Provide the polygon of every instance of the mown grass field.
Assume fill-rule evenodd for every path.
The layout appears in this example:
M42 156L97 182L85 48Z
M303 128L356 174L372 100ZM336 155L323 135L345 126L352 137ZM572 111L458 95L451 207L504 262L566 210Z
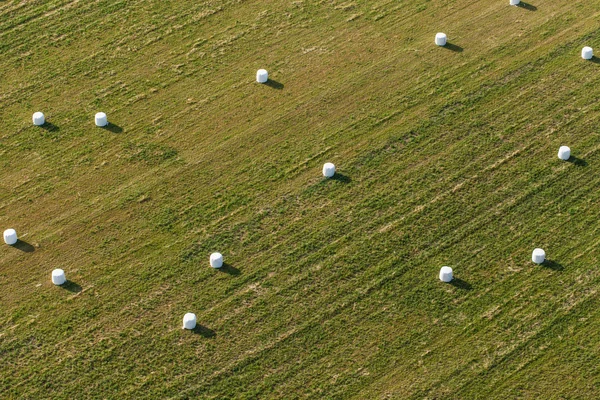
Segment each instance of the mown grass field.
M508 0L321 1L11 0L0 2L0 229L15 228L23 241L18 248L2 245L0 252L0 398L17 399L131 398L278 399L591 399L600 397L599 201L600 167L600 62L581 60L580 49L587 44L600 52L600 3L593 1L532 0L524 7L508 7ZM228 265L224 272L210 269L207 258L212 251L222 252ZM65 288L52 285L49 275L54 268L64 269L70 282ZM180 329L185 312L195 312L201 326L193 332ZM441 284L436 275L443 264L454 268L456 283ZM551 262L541 267L531 263L531 250L542 246ZM327 160L336 164L340 179L322 180L321 167ZM575 162L561 162L556 155L559 145L570 145ZM92 116L106 111L112 129L95 128ZM49 123L43 128L31 126L31 114L43 110ZM269 69L272 85L253 82L257 68ZM434 34L447 32L451 48L434 46Z

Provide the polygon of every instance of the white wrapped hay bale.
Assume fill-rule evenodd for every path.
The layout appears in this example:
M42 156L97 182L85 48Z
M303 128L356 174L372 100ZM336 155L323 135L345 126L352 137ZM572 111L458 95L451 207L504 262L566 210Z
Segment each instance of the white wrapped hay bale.
M445 46L447 42L447 35L444 33L437 33L435 37L435 44L439 46Z
M45 122L45 117L43 113L41 112L35 112L32 117L33 123L34 125L39 126L43 125Z
M107 116L104 112L99 112L95 114L95 122L96 126L101 127L107 126L108 125Z
M544 250L540 248L535 248L532 254L532 261L537 264L542 264L545 260L546 255Z
M588 60L592 59L593 57L593 50L591 47L585 46L587 47L583 47L582 52L582 58Z
M223 264L223 257L221 253L215 252L210 255L210 263L211 267L216 268L221 268Z
M510 5L515 5L515 6L519 4L520 2L520 0L510 0Z
M336 169L334 164L329 162L328 162L324 164L323 169L323 176L327 178L330 178L334 176Z
M268 79L268 74L267 70L263 69L259 69L257 72L256 77L257 82L260 83L266 83Z
M196 326L196 315L193 313L186 313L183 318L183 329L193 330Z
M4 231L4 239L5 243L9 245L13 245L17 243L18 239L16 231L13 229L8 229Z
M570 154L571 152L569 147L567 146L561 146L559 149L558 154L558 158L562 160L567 160L570 158Z
M439 278L442 282L450 282L453 278L453 272L452 268L447 266L444 266L440 269Z
M66 282L66 278L65 273L62 269L56 269L52 271L52 283L56 285L61 285L65 283Z

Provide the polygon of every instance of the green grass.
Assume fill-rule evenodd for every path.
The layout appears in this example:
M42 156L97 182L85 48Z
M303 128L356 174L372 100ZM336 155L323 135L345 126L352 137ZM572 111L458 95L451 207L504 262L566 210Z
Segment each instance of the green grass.
M598 266L599 169L600 64L579 58L583 45L600 48L595 2L531 1L536 10L508 6L508 1L424 0L410 1L69 1L0 1L0 215L1 229L14 228L36 251L26 252L4 245L0 253L0 398L125 398L530 399L591 399L600 394ZM537 267L529 261L534 247L543 247L554 264ZM207 258L212 251L223 252L229 272L210 269ZM180 329L184 313L195 312L202 328L193 333ZM453 267L459 284L441 284L436 275L443 264ZM72 284L64 289L50 284L53 268L63 268ZM343 179L323 181L320 166L334 161ZM281 88L255 84L254 73L264 67ZM94 127L93 114L105 111L115 132ZM569 145L579 162L561 162L556 155L559 145ZM31 114L43 110L52 130L31 126ZM456 51L432 45L437 31L446 32Z

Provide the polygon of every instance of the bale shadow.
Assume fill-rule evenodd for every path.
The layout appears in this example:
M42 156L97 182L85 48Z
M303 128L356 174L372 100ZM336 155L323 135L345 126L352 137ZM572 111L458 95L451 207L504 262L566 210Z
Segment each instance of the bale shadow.
M352 182L352 180L349 176L336 172L331 178L323 177L323 179L320 183L324 184L328 181L335 181L343 183L348 183Z
M600 58L596 56L593 56L590 60L586 60L589 61L593 63L600 64Z
M100 127L103 129L113 133L121 133L123 132L123 128L115 124L109 122L106 126Z
M522 1L516 6L522 8L529 11L537 11L537 7L532 5L528 3L522 2Z
M572 156L567 160L566 161L571 163L577 166L584 167L588 165L588 163L584 160L580 158L573 156Z
M70 292L75 293L79 293L82 291L82 287L78 284L70 280L68 280L63 284L59 286Z
M219 268L217 268L218 271L231 275L236 276L241 274L241 271L230 264L226 263L222 263L224 264Z
M270 79L269 79L263 84L265 85L278 90L282 90L284 88L284 84L281 83L277 81Z
M453 278L452 282L451 280L450 283L451 285L459 289L466 290L472 290L472 285L465 281L459 278Z
M12 246L24 252L29 253L34 252L35 250L34 246L20 239Z
M202 336L206 338L212 338L216 337L216 332L213 330L207 327L197 324L195 328L190 331L194 333Z
M463 52L464 49L460 46L457 45L450 42L447 42L445 46L441 46L444 48L454 52L459 52L457 53Z
M47 121L42 125L39 127L49 132L57 132L61 129L59 127Z
M343 174L337 173L335 173L333 177L329 178L329 180L338 181L346 184L351 182L352 181L351 178Z
M564 270L564 266L558 262L553 260L546 259L541 265L545 267L556 271L560 271Z

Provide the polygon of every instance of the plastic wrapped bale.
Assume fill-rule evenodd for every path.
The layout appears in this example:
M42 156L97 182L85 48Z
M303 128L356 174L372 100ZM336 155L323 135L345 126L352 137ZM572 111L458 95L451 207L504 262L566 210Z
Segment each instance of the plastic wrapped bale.
M335 166L333 163L327 162L329 163L325 163L323 167L323 176L327 178L331 178L334 176L336 169L335 170Z
M104 112L99 112L95 114L95 122L96 126L101 127L107 126L108 125L107 116Z
M186 313L183 318L183 329L193 330L196 326L196 315L193 313Z
M520 1L521 0L510 0L510 5L515 5L513 6L519 5Z
M558 154L558 158L565 161L569 159L570 158L570 154L571 152L569 147L567 146L561 146L559 149Z
M443 266L440 270L439 277L442 282L450 282L453 278L453 272L452 268L447 266Z
M544 250L540 248L535 248L532 254L532 261L537 264L542 264L545 260L546 255Z
M43 125L45 122L45 117L43 113L41 112L35 112L32 117L33 123L34 125L39 126Z
M66 282L66 278L65 273L62 269L56 269L52 271L52 283L55 285L61 285L65 283Z
M221 268L223 264L223 257L221 253L215 252L210 255L210 263L211 267L216 268Z
M445 46L447 42L447 35L444 33L437 33L435 37L435 44L439 46Z
M9 245L13 245L17 243L18 239L16 231L13 229L8 229L4 231L4 239L5 243Z
M268 79L268 74L267 70L263 69L259 69L257 72L256 77L257 82L260 83L266 83Z
M585 46L587 47L583 47L582 52L581 54L583 59L588 60L592 59L593 57L593 50L591 47Z

